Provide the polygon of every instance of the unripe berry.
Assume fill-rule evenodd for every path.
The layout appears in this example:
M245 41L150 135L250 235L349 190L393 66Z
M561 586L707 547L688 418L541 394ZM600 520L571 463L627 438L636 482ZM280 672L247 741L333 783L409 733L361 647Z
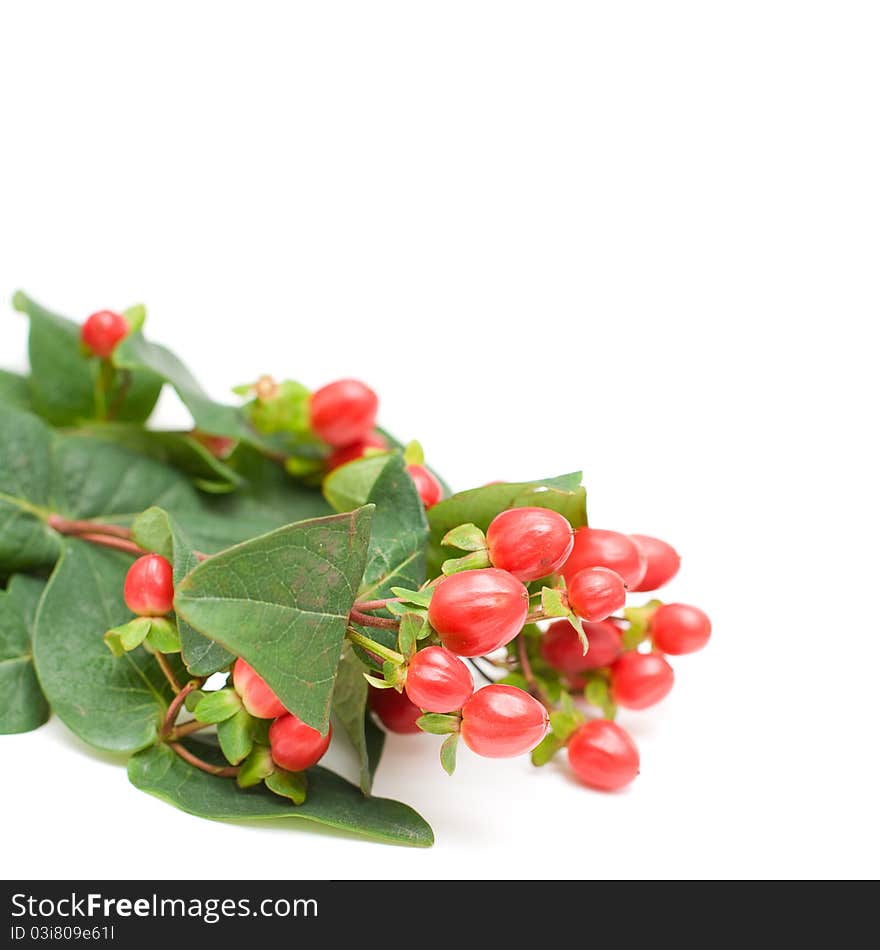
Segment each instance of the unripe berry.
M666 542L659 539L643 535L630 535L631 539L636 543L646 561L646 569L641 581L636 585L629 588L633 591L638 592L654 591L669 582L678 572L680 565L680 557L673 547Z
M125 578L123 594L125 602L132 612L141 616L164 616L173 610L174 588L172 566L165 558L154 553L138 558L129 569Z
M328 726L328 732L324 737L316 730L303 722L293 714L287 713L274 721L269 729L269 737L272 759L280 767L292 772L298 772L313 766L322 758L330 743L332 735L332 727Z
M406 466L407 470L415 485L423 504L426 509L431 508L441 500L443 495L443 487L431 471L422 465L414 463Z
M364 457L368 449L388 450L387 440L379 433L373 432L361 439L346 446L336 448L327 459L327 470L331 471L349 462L358 460Z
M322 440L334 447L342 447L366 438L373 428L378 410L378 398L375 392L363 383L353 379L344 379L326 385L313 392L310 399L310 417L312 430Z
M405 685L406 694L414 705L429 712L444 713L458 710L474 692L473 678L468 668L456 655L441 647L430 646L415 654L408 664Z
M639 710L654 705L665 697L671 691L674 681L674 671L661 654L657 653L642 654L637 652L626 652L611 667L611 694L614 702L623 707Z
M523 584L507 572L494 568L460 572L444 578L436 587L429 608L429 622L447 649L460 656L470 657L488 654L510 642L522 629L528 612L529 594Z
M105 359L110 357L119 343L125 338L129 331L129 326L124 316L113 311L106 310L95 313L88 317L81 329L81 339L86 348L94 355Z
M563 516L551 510L535 507L510 508L496 516L490 524L486 534L488 553L493 566L510 572L522 582L530 582L555 572L563 565L570 554L573 546L573 528Z
M621 647L621 632L614 623L607 620L596 623L585 622L583 625L589 644L588 652L584 655L581 641L576 631L567 620L554 621L542 636L540 642L541 655L548 664L560 672L570 675L610 665L619 655Z
M567 596L570 607L581 618L595 622L602 621L626 604L626 589L622 578L615 571L601 567L595 567L582 570L568 578Z
M638 749L629 734L613 721L597 719L584 724L568 739L567 750L569 763L576 776L587 785L603 791L617 790L628 784L638 775L640 762Z
M286 709L271 689L257 672L243 658L238 658L235 663L233 671L233 684L247 712L258 718L267 719L274 719L287 713Z
M622 577L626 586L632 591L641 581L647 565L644 557L635 541L626 535L613 531L583 527L575 531L573 549L568 559L561 569L567 583L577 572L590 567L603 567L614 571Z
M651 619L649 631L655 646L659 651L673 655L680 655L698 651L705 646L711 636L711 623L709 618L701 609L685 604L674 603L661 606L654 613Z
M399 693L394 689L380 689L370 686L368 700L371 709L389 731L400 734L423 734L416 722L422 714L420 709L412 703L405 693Z
M501 758L519 755L530 751L544 738L549 722L548 713L544 706L528 693L514 686L496 684L482 687L463 705L460 730L462 739L471 750L484 757Z

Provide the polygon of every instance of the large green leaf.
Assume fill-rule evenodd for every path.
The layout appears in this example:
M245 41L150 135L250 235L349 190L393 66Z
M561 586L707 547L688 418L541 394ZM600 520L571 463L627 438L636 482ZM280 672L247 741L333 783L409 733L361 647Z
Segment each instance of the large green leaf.
M168 513L159 507L148 508L133 524L133 539L143 548L160 554L172 563L175 586L179 584L183 578L198 566L199 561L192 543L185 533ZM177 621L182 657L191 676L206 677L226 667L234 660L234 656L217 643L211 640L192 628L182 617L178 616Z
M52 434L42 421L28 413L0 406L0 550L0 574L51 566L60 551L59 537L45 524L49 513L52 476Z
M350 609L356 597L366 561L372 508L366 507L353 512L293 524L234 547L200 564L177 587L175 608L185 621L253 666L288 709L314 728L326 733L335 678Z
M19 291L13 298L13 306L30 318L29 353L31 369L30 384L33 409L53 424L65 426L96 418L95 383L99 370L99 361L81 353L79 325L44 308ZM118 373L113 388L106 400L108 406L115 406L115 418L121 421L143 422L151 413L162 386L162 379L148 370L139 368L127 378Z
M439 544L447 532L461 524L472 523L485 532L495 516L508 508L528 506L549 508L566 516L575 528L586 524L586 491L581 485L582 473L577 472L552 478L530 482L493 484L457 493L433 506L427 513L430 527L430 543L428 557L428 572L433 576L439 575L441 562L450 556L447 550Z
M25 732L35 729L48 719L49 708L35 675L31 645L32 633L37 606L45 585L43 581L22 575L12 578L6 591L0 593L0 733L5 734Z
M156 374L171 385L190 412L197 428L204 432L252 443L262 443L262 439L249 423L241 408L218 403L210 398L183 362L168 348L146 340L141 332L137 332L130 335L116 350L113 357L115 366L135 371L146 369Z
M392 843L426 847L433 843L433 834L430 827L419 814L407 805L387 799L364 797L358 788L326 769L316 767L308 771L308 798L304 804L296 806L261 786L242 790L230 779L214 777L186 763L165 745L157 745L138 753L129 761L129 778L136 787L169 803L188 813L209 819L225 821L286 818L310 821L371 839ZM202 758L212 759L203 743L195 747Z
M32 411L29 382L26 377L4 370L0 370L0 404L25 411Z
M358 756L360 767L360 787L364 794L370 794L373 779L384 744L384 732L376 727L367 712L368 685L363 675L367 669L351 648L346 648L340 661L332 699L332 711L335 718L346 734Z
M336 511L350 511L365 504L376 482L383 472L392 456L388 454L381 454L360 459L336 468L324 479L322 489L327 500Z
M121 593L131 557L68 538L61 557L47 585L37 613L33 643L34 660L40 684L55 714L85 742L102 749L131 753L156 741L159 727L172 694L154 658L142 648L114 658L102 639L105 631L132 619Z

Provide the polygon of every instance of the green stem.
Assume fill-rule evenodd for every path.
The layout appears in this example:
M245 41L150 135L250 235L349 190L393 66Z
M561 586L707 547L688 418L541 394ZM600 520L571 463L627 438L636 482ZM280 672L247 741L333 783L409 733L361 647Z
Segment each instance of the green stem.
M397 664L402 664L406 661L403 655L364 635L349 627L345 635L349 641L374 655Z
M115 374L115 369L110 359L101 359L98 372L95 378L94 391L95 415L98 420L105 422L108 418L108 407L107 398L112 388Z

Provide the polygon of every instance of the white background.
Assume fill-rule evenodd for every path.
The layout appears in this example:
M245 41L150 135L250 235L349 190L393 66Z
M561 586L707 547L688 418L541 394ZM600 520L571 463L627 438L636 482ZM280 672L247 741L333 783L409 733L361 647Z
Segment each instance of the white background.
M876 4L850 2L488 3L4 3L0 15L0 295L21 287L51 307L81 319L95 309L148 303L148 334L175 347L217 397L264 371L316 384L348 374L368 378L382 395L382 422L403 437L420 437L432 462L457 487L585 469L592 524L668 537L684 554L683 570L666 595L705 606L716 624L709 649L676 662L677 688L659 708L621 716L642 747L642 775L627 793L607 796L580 788L557 766L535 771L525 759L497 763L464 753L451 781L438 768L435 738L391 738L376 791L414 804L434 826L438 844L426 852L371 844L315 831L201 822L131 788L118 762L88 750L55 720L35 734L1 738L2 874L7 877L536 877L877 876L878 870L877 380L880 22ZM0 319L0 364L23 366L26 322L7 308ZM165 401L161 420L183 422L180 407Z

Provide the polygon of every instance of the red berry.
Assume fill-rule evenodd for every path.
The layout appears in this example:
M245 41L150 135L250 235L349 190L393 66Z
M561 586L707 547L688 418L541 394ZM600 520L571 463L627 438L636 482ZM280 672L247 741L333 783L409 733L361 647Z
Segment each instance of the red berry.
M392 732L402 734L423 733L416 723L421 714L421 710L413 704L405 693L398 693L393 689L381 689L370 687L368 698L370 707L387 729Z
M172 566L166 559L156 554L149 554L137 559L129 569L125 579L123 593L125 602L131 611L141 616L164 616L173 610L174 588Z
M493 566L510 572L521 581L529 582L553 573L563 565L571 552L573 545L573 531L568 521L561 515L551 510L535 507L522 507L503 511L493 519L486 534L489 557Z
M378 408L378 398L375 392L363 383L353 379L344 379L324 386L312 393L310 401L310 412L311 426L316 435L331 446L342 447L366 438L373 428Z
M493 758L501 758L519 755L532 750L544 737L549 723L548 713L544 706L528 693L516 687L496 684L480 688L462 707L461 736L466 745L474 752L482 756Z
M243 658L238 658L235 663L233 671L233 683L236 691L239 695L247 712L258 718L273 719L288 713L286 709L271 689L257 672Z
M95 313L88 317L81 329L81 339L83 343L94 355L105 359L110 357L118 344L125 338L129 331L129 326L124 316L113 311L106 310Z
M473 678L468 668L457 656L445 649L437 646L430 646L417 653L409 662L406 675L405 690L408 697L419 708L429 712L442 713L458 710L474 692Z
M562 572L567 582L578 572L588 567L603 567L614 571L621 576L627 587L632 591L641 581L647 565L644 557L636 542L626 535L613 531L583 527L575 530L573 550L563 567Z
M602 567L594 567L582 570L572 576L568 580L567 594L570 607L581 618L595 622L603 620L626 604L626 589L622 578L615 571Z
M485 655L507 644L521 631L528 613L529 595L523 584L507 572L494 568L460 572L444 578L436 587L429 608L429 621L445 647L460 656L468 657Z
M631 539L636 543L646 561L646 570L640 582L636 585L629 588L633 591L640 592L654 591L669 582L678 572L680 565L680 557L673 547L666 542L659 539L643 535L630 535Z
M585 622L583 626L589 642L588 652L584 655L581 641L576 631L567 620L558 620L551 624L547 631L541 636L540 647L542 656L547 663L555 669L569 675L603 667L610 665L619 655L621 647L621 634L616 625L608 620L596 623Z
M328 726L328 733L323 736L315 729L307 725L294 715L288 713L274 720L269 729L269 737L272 759L280 767L292 772L298 772L313 766L322 758L330 743L332 735L332 727Z
M327 459L327 470L331 471L349 462L361 459L366 453L368 449L373 448L387 451L388 445L387 441L380 433L373 432L361 439L346 446L336 448Z
M424 466L417 464L408 464L407 469L415 485L423 504L426 509L430 508L441 500L443 495L443 488L437 478Z
M569 763L576 776L588 786L605 791L617 790L630 783L639 773L640 759L638 749L629 734L613 721L597 719L584 724L568 739L567 750Z
M619 705L631 709L643 709L655 704L664 698L672 688L674 680L674 671L661 654L657 653L642 654L637 652L626 652L611 667L611 691L613 700Z
M654 613L650 622L650 633L656 648L665 654L678 655L694 652L703 648L709 640L711 632L711 623L709 618L701 609L685 604L673 603L661 606Z

